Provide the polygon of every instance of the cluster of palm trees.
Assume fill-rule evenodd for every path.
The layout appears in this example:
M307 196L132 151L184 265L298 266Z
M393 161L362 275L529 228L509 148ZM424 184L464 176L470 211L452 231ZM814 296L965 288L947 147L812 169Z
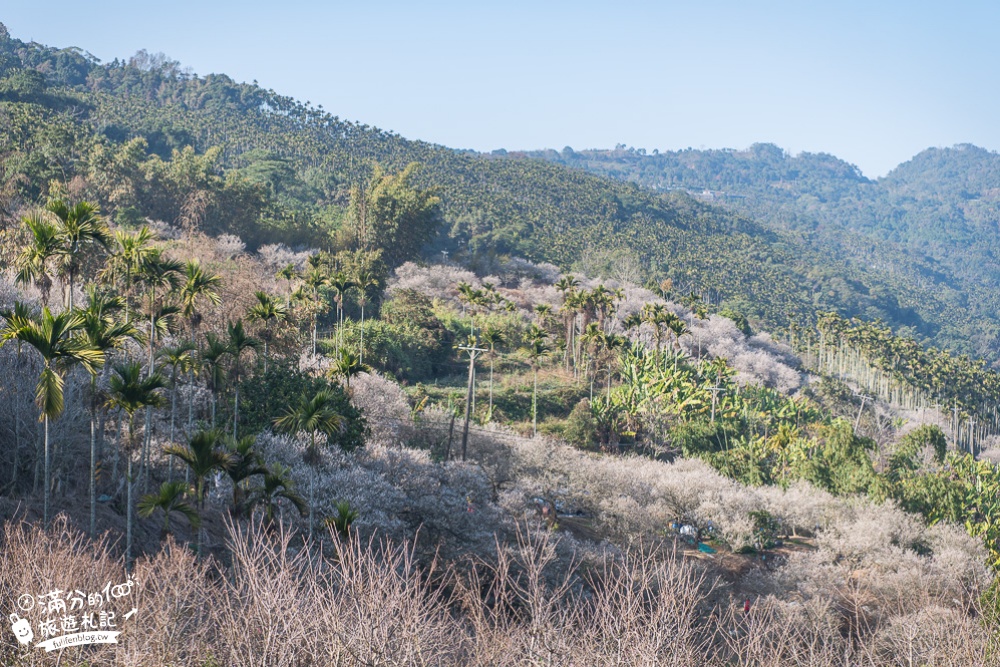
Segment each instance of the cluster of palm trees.
M469 282L462 281L457 284L458 297L460 302L473 318L476 313L483 312L492 312L503 311L512 312L516 310L515 304L504 297L497 289L495 284L488 282L482 282L482 288L475 288Z
M1000 414L997 409L1000 392L1000 374L987 368L984 362L933 348L925 348L913 339L895 335L889 327L880 322L866 322L856 318L846 319L835 313L819 313L815 329L795 326L791 330L792 342L818 370L857 383L862 390L878 396L887 402L912 410L938 409L950 417L949 437L960 448L974 453L985 438L1000 431Z
M277 277L286 281L289 289L289 297L285 305L286 311L293 302L305 312L311 324L311 347L313 356L317 354L318 320L329 306L331 298L335 305L337 326L335 340L336 357L340 357L344 349L343 330L346 300L349 294L353 294L361 312L360 338L357 357L361 363L364 357L364 332L365 310L383 280L377 268L378 260L377 253L359 251L352 256L349 268L340 267L334 258L323 252L314 253L307 258L305 271L301 274L292 263L278 271Z
M562 296L562 304L558 307L559 325L555 325L556 315L552 306L538 303L534 308L535 320L521 335L523 343L517 351L529 362L532 372L532 431L537 434L538 398L538 374L544 360L561 351L561 364L574 378L589 382L591 403L594 404L594 386L602 379L607 397L603 404L608 404L623 352L632 349L632 339L616 332L613 322L618 304L624 297L624 290L611 290L601 283L592 289L581 289L579 280L570 275L563 275L554 285ZM457 284L460 301L472 321L472 347L483 346L490 358L490 403L488 417L493 413L493 369L497 352L508 342L503 331L487 318L477 332L476 315L511 309L513 305L487 282L480 290L465 282ZM655 359L666 364L672 358L674 371L684 356L680 343L682 337L690 334L686 321L662 303L647 303L640 312L625 317L623 321L626 333L646 327L655 341Z
M530 364L532 371L532 431L537 434L538 372L544 360L557 350L562 350L562 361L566 370L591 383L591 390L600 373L604 372L609 391L613 378L613 367L619 352L630 344L627 338L612 331L612 320L617 304L624 296L623 290L612 290L601 284L591 290L580 289L580 282L572 276L561 276L555 286L562 293L563 303L560 308L562 336L557 335L559 327L553 328L553 307L547 304L537 304L534 308L535 320L521 335L523 344L517 350ZM492 418L494 366L499 351L510 342L503 329L486 318L477 332L476 316L517 310L515 304L498 292L495 286L487 282L479 289L464 281L457 284L458 298L471 320L470 348L484 345L490 362L488 419Z
M609 316L613 314L617 303L624 298L623 290L611 290L601 284L591 290L581 289L579 281L571 275L561 276L554 286L563 295L563 302L559 312L562 317L564 330L563 345L563 364L567 370L573 369L575 377L582 372L589 377L589 369L590 357L587 353L588 347L592 348L599 342L598 333L610 336ZM549 312L539 313L543 317L547 317Z
M661 303L646 303L640 313L636 313L624 319L624 324L627 330L636 329L645 324L651 328L654 338L657 352L661 351L664 339L672 335L674 350L680 350L680 338L690 333L684 320Z
M21 301L1 313L0 344L16 343L19 354L36 354L41 363L35 395L43 428L43 522L50 522L53 486L53 454L49 424L64 412L66 378L78 368L89 374L89 391L84 401L90 414L90 534L96 534L96 520L99 443L103 444L104 416L117 416L119 439L112 478L117 480L118 452L126 459L125 486L127 556L132 554L135 507L143 517L162 509L167 530L172 513L184 515L198 528L205 502L206 480L215 473L229 475L234 489L232 512L238 515L260 506L269 517L283 498L304 513L306 503L296 494L287 469L265 467L253 447L253 438L239 438L239 388L248 370L248 355L264 345L263 364L267 364L267 346L277 327L288 319L288 307L261 291L246 316L260 327L262 341L250 335L241 319L229 322L224 336L209 332L199 337L205 304L219 304L221 278L204 270L197 261L178 262L167 255L146 226L134 232L119 230L113 234L95 207L85 202L72 206L55 199L42 210L23 219L27 242L15 263L17 283L38 287L42 301L40 312ZM163 451L170 459L169 477L154 494L149 492L153 431L152 411L170 405L169 437ZM232 387L232 422L227 434L216 428L216 402L226 384ZM182 439L177 424L178 393L183 379L192 389ZM212 397L210 414L196 415L196 376L203 380ZM48 302L57 278L62 278L63 297L57 309ZM84 306L73 298L80 281L86 282ZM184 481L173 479L175 461L183 463ZM137 505L133 497L140 482L144 495ZM358 372L365 367L355 361L346 372ZM184 324L189 336L185 341L178 338ZM173 333L177 345L163 345ZM256 476L262 483L250 486Z

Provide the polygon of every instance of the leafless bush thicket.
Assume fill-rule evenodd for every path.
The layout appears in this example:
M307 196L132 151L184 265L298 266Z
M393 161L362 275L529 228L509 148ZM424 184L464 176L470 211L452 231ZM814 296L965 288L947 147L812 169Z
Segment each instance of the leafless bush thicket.
M71 647L62 654L22 648L9 639L0 644L0 663L32 666L110 664L132 667L202 667L208 663L242 667L327 665L470 666L560 665L683 666L706 665L996 665L987 628L970 613L933 605L898 614L866 632L852 634L830 602L760 599L748 613L713 586L697 566L672 554L639 549L606 555L596 566L549 572L558 563L556 538L549 532L519 532L512 542L498 543L495 558L462 560L449 567L417 558L410 544L331 537L333 547L324 553L306 548L288 529L250 524L230 528L231 564L198 563L188 551L169 542L158 555L138 561L133 572L135 617L118 625L123 630L118 645ZM99 590L107 583L126 579L124 567L103 541L94 545L59 522L49 534L25 525L8 524L0 547L0 600L6 610L24 592Z

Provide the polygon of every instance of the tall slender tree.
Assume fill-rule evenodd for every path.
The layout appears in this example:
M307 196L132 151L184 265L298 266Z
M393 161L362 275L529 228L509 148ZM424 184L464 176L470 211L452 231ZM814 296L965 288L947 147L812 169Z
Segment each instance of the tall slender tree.
M488 346L490 363L489 388L489 402L488 419L492 420L493 408L494 367L496 355L497 347L506 343L506 338L503 331L491 325L487 325L483 331L480 342Z
M355 286L353 282L346 272L342 271L336 271L329 278L327 283L333 294L337 309L337 319L338 325L336 343L336 353L339 357L342 344L342 333L344 313L344 306L347 294Z
M179 289L179 297L181 309L181 313L188 321L191 342L195 344L197 331L202 318L199 306L206 301L216 306L222 301L218 291L222 281L221 275L207 273L197 260L190 260L184 264L182 277Z
M378 285L378 280L374 271L364 263L359 263L353 276L354 289L358 291L358 304L361 310L359 355L359 360L363 363L364 341L364 330L365 310L369 297L370 290Z
M224 381L224 358L232 352L227 342L222 340L212 333L208 333L205 337L206 343L200 354L201 364L206 374L206 382L212 397L211 408L211 419L212 427L216 427L217 398Z
M58 219L59 257L59 273L67 277L67 298L65 302L68 309L74 308L74 286L87 252L95 245L106 249L112 244L112 235L99 213L98 207L88 202L80 202L71 206L60 199L55 199L46 204L46 210Z
M16 302L13 310L0 312L5 321L4 327L0 331L0 345L14 339L33 348L43 360L43 367L36 389L36 400L44 426L44 486L43 519L46 526L49 520L52 479L49 429L50 421L58 417L64 410L64 375L70 367L77 364L94 374L104 363L104 352L92 347L85 336L79 331L83 323L83 316L78 311L65 311L54 316L46 306L39 317L31 316L28 307Z
M29 233L28 243L16 257L14 265L16 271L15 279L18 284L25 285L31 284L37 287L41 293L43 305L48 305L52 286L53 264L61 251L61 245L58 226L39 213L35 213L21 219Z
M130 565L133 557L134 493L135 480L133 472L133 464L135 449L135 414L141 409L161 406L166 402L160 391L166 387L167 381L158 371L144 376L141 365L137 362L115 364L109 383L109 399L107 403L109 408L121 410L127 415L127 436L125 440L125 451L127 462L126 485L127 520L126 533L126 560Z
M197 337L197 332L202 320L202 314L200 307L205 301L216 306L222 301L218 291L222 282L221 276L214 274L207 273L198 261L192 260L184 264L183 283L179 291L179 297L182 316L187 319L191 343L197 351L198 346ZM194 393L188 403L187 435L190 436L193 428L194 408ZM195 370L193 365L188 371L188 380L189 386L193 387Z
M322 389L312 396L302 395L298 402L288 407L282 416L274 420L275 427L280 431L293 436L304 433L308 439L304 460L314 471L310 479L309 502L309 536L311 540L313 534L315 511L315 492L317 469L322 459L320 447L320 436L325 440L344 429L344 419L335 409L332 391Z
M239 393L242 369L241 362L243 353L248 350L255 349L260 345L259 341L246 333L242 320L238 320L234 323L230 322L228 326L228 343L229 351L233 358L234 382L234 409L232 438L238 438Z
M147 304L149 320L147 335L148 354L147 375L152 375L155 371L155 352L158 333L169 323L169 318L177 312L177 306L167 306L162 302L166 297L164 292L171 293L179 289L184 265L180 262L167 257L161 248L154 248L144 256L137 270L138 281L145 287L148 299ZM144 440L141 461L141 471L143 479L144 491L148 490L148 471L152 442L152 430L151 406L147 406L145 412ZM158 319L161 326L157 327Z
M131 233L121 230L115 232L112 250L104 269L101 273L102 277L113 284L121 284L121 292L125 300L125 320L130 322L130 300L135 280L141 265L157 250L152 244L155 237L148 227L144 226L135 232Z
M529 360L533 373L532 414L533 435L537 435L537 409L538 371L541 359L548 355L551 350L547 342L549 333L532 325L526 337L527 341L521 350Z
M119 296L109 296L99 291L94 284L87 288L87 306L82 312L81 332L86 338L91 348L102 351L106 356L116 349L123 348L129 340L139 341L141 335L131 322L115 320L115 314L124 308L124 298ZM98 412L100 405L98 386L98 374L91 371L90 400L90 467L89 480L90 502L90 534L92 538L96 536L96 485Z
M165 449L166 453L179 459L185 463L194 479L195 487L195 497L200 512L204 510L207 487L206 483L209 476L216 471L223 472L230 465L232 458L230 452L226 451L223 446L225 439L224 435L221 431L213 429L206 431L201 431L193 436L186 445L172 444ZM202 554L201 531L199 528L196 541L198 554Z
M315 355L317 350L317 337L318 319L320 312L324 310L324 302L321 300L323 288L328 284L328 276L322 265L317 265L311 267L304 277L305 284L309 287L312 297L312 327L311 338L312 354Z
M256 291L255 296L257 301L248 311L248 319L262 323L262 330L259 336L263 342L264 373L266 374L268 361L268 345L273 336L272 327L286 321L288 316L288 309L272 296L262 291Z
M160 349L158 355L162 366L169 367L170 371L171 409L170 428L168 442L175 443L178 382L178 376L188 372L193 372L195 361L194 355L195 345L189 341L183 341L177 345ZM174 468L172 459L170 461L168 481L172 481Z

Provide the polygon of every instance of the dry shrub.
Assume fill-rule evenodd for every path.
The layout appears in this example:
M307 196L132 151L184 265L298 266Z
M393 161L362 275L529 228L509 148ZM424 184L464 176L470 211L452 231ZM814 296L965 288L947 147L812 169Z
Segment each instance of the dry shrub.
M218 651L223 663L235 667L276 667L301 664L299 653L309 636L312 611L311 589L314 566L307 550L295 550L291 548L293 533L280 525L274 533L265 532L259 525L250 528L234 527L229 544L232 560L231 571L225 585L225 594L219 598L217 618L219 641Z
M850 660L851 645L839 632L835 616L827 605L819 604L782 603L771 597L760 601L752 607L749 613L744 613L742 606L731 605L718 624L711 652L711 663L745 667L783 667L787 665L806 665L817 667L847 666L857 664Z
M593 664L616 665L697 665L707 645L700 618L705 598L712 593L704 578L693 567L673 554L665 560L640 550L626 551L619 560L606 558L600 575L592 578L591 583L595 593L586 606L584 622L580 628L581 653L594 659Z
M23 595L40 596L52 591L67 593L79 590L89 593L103 590L108 581L115 585L125 581L125 572L119 560L112 555L108 541L104 538L94 541L71 529L65 517L59 516L47 532L38 526L24 522L9 521L5 526L0 551L0 605L4 612L5 624L9 614L15 611L29 620L36 631L35 642L43 639L37 632L41 611L38 605L27 611L18 608L17 601ZM4 630L4 639L0 644L0 664L41 665L56 665L57 654L34 650L23 650L13 641L8 631ZM74 647L66 651L66 663L96 656L108 657L110 650L91 647Z
M512 546L498 545L496 562L480 561L473 563L466 578L459 581L458 595L470 627L467 661L469 665L564 664L572 654L572 630L575 610L567 602L572 589L572 570L551 581L549 568L557 561L556 544L546 533L537 534L536 539L531 539L530 533L518 531L516 544Z
M406 544L355 540L344 542L334 537L335 560L316 574L312 591L312 620L314 625L305 645L314 664L427 666L456 664L463 630L450 614L443 586L451 575L436 576L434 560L425 570L419 566L413 550Z
M8 638L0 646L0 665L111 664L133 667L203 667L208 664L247 667L317 665L481 666L548 665L678 665L996 665L995 653L988 652L995 627L983 624L974 609L944 605L931 593L898 602L880 618L864 609L874 601L873 590L848 576L836 596L763 596L746 612L721 596L697 566L673 553L640 548L606 553L599 562L565 565L560 550L565 539L530 524L521 526L512 543L496 542L494 558L474 558L442 570L437 559L423 560L410 543L330 537L326 549L299 547L298 536L282 525L230 525L231 565L198 562L189 551L169 541L157 555L137 562L134 570L136 615L123 629L119 645L74 647L63 654L21 649ZM124 579L124 563L111 555L105 541L91 543L60 519L49 532L24 524L7 524L0 549L0 600L7 610L22 592L40 593L51 589L95 591ZM845 624L845 604L854 604L854 618L866 621ZM929 591L923 582L909 584Z
M470 630L464 664L480 666L535 665L701 665L711 638L702 627L706 598L712 590L692 566L676 558L676 554L657 555L639 548L617 556L608 554L594 567L579 570L559 568L558 543L547 533L518 532L516 543L508 546L498 545L498 557L494 563L477 562L458 583L458 597Z
M952 609L933 606L895 617L875 635L865 650L873 664L906 667L914 665L964 666L995 664L996 658L985 651L988 644L988 638L982 626L967 615Z
M137 613L135 630L125 634L117 655L118 663L146 667L202 665L206 655L212 653L216 627L213 603L219 600L222 592L210 576L209 563L198 561L191 550L168 538L160 552L137 561L132 576L138 584L134 606L142 613Z

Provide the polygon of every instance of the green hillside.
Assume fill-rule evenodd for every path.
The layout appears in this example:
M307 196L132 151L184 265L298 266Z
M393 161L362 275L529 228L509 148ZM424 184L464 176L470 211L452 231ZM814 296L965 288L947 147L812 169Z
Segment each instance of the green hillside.
M1000 284L998 228L1000 224L1000 155L969 145L926 150L881 179L867 180L856 167L829 155L804 153L795 157L770 144L757 144L744 151L718 150L653 153L618 146L615 150L545 151L520 154L610 177L630 181L660 192L690 192L740 214L748 215L773 231L795 235L807 245L898 286L896 293L903 305L912 307L930 326L907 331L941 346L996 360L998 355L996 286Z
M59 189L96 201L118 221L128 223L150 218L216 233L238 233L251 247L276 241L334 248L347 215L350 189L364 184L376 162L391 173L414 161L422 164L417 185L433 187L444 201L444 227L432 250L447 250L477 263L506 252L570 267L586 256L589 269L609 273L622 264L648 281L672 277L676 292L697 292L714 305L736 309L770 328L810 318L816 310L832 310L907 327L919 337L950 340L987 326L977 314L959 307L965 293L930 269L927 280L914 280L912 272L899 272L894 264L873 266L857 253L831 258L813 234L796 225L767 229L746 217L678 193L655 193L628 183L538 161L472 154L402 138L394 134L342 119L253 84L240 84L223 75L196 76L169 59L141 52L127 62L100 63L79 48L57 49L22 42L0 31L0 189L3 210L9 214Z

